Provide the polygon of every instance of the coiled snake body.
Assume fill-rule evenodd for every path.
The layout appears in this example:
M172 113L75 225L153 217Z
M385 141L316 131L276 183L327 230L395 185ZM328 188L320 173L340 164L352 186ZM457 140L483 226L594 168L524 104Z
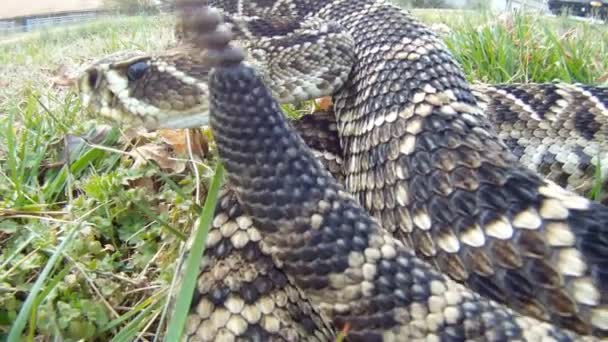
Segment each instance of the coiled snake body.
M521 165L498 135L449 53L430 31L404 11L383 2L369 0L305 1L231 1L211 3L231 13L249 18L238 35L265 37L248 48L264 62L291 70L307 68L308 76L293 81L279 70L256 73L225 46L226 34L207 22L218 19L206 12L186 16L184 27L195 34L191 40L210 49L216 67L210 77L211 121L221 157L226 163L232 189L222 197L209 239L208 259L201 276L187 331L194 340L267 339L326 339L348 326L350 340L500 340L583 339L575 334L606 336L608 329L608 208L565 190ZM284 120L272 95L282 102L333 94L336 129L339 139L345 188L340 187ZM123 122L128 120L162 126L169 115L180 116L165 108L166 117L130 110L124 102L122 108L101 113ZM206 85L195 78L178 77L189 91L182 102L197 103L197 95L206 95ZM84 77L83 88L98 88L103 81ZM130 81L146 80L155 70L150 68ZM175 68L157 67L156 71L176 75ZM269 27L271 14L286 19ZM292 56L303 48L307 62ZM207 74L191 66L190 70L201 76Z

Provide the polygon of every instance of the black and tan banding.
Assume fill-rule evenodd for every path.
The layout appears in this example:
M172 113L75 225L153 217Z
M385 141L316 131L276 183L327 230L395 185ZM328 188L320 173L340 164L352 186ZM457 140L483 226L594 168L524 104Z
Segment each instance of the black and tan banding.
M598 152L601 162L604 151L606 89L565 85L469 86L450 54L434 34L404 11L383 2L368 0L332 1L251 1L211 2L223 9L226 17L236 8L240 16L257 16L266 20L274 13L290 13L283 17L342 30L340 36L349 36L353 43L351 71L343 85L324 95L317 87L311 96L332 95L340 149L332 149L324 160L335 160L333 174L340 164L347 191L355 198L335 188L309 153L296 171L311 182L321 179L328 191L311 186L302 194L293 187L277 194L260 190L246 200L238 194L247 189L301 181L288 167L287 180L265 178L285 157L252 172L256 179L239 178L245 183L233 188L245 212L254 216L268 255L305 302L338 328L347 323L369 336L424 338L462 337L501 340L508 333L529 340L548 338L566 328L584 335L606 336L608 329L608 209L562 188L566 186L578 191L588 185L590 171L597 160L587 154ZM227 117L233 111L274 116L277 106L262 96L243 107L241 76L253 75L236 73L230 82L223 78L214 86L228 93L212 99ZM153 128L163 126L168 119L118 106L112 118L121 122L138 123L133 117ZM250 118L240 134L246 137L247 147L233 137L222 142L231 149L252 148L268 128ZM413 250L404 254L407 266L364 252L345 259L343 254L374 243L373 249ZM331 200L346 205L327 221L323 196L334 188ZM379 298L389 293L409 299L408 306L387 309ZM250 62L274 96L281 92L273 88L262 63ZM367 236L360 237L339 222L363 222ZM252 157L241 153L225 156L233 161L233 173ZM217 126L216 135L236 134L237 121ZM490 319L481 324L460 320L454 327L444 324L462 316ZM281 146L278 136L268 135L262 143L271 151ZM304 225L277 220L287 214L309 219ZM429 304L433 281L443 284L434 286L439 306ZM357 208L359 203L378 220L384 230ZM466 289L432 271L429 266L466 285ZM356 295L374 292L374 300L360 302ZM521 316L493 302L485 302L478 294L515 309ZM104 92L107 85L87 94L92 98ZM430 307L442 309L441 318L431 315ZM534 150L533 143L550 144L545 150ZM275 56L270 43L264 47L266 56ZM234 248L225 257L240 260ZM201 94L207 91L206 79L201 79ZM533 170L549 175L550 180L541 179ZM207 273L200 280L217 281ZM317 231L306 233L305 227L317 227ZM319 35L316 42L331 45ZM339 302L355 296L350 305ZM260 86L251 82L248 93ZM170 112L177 123L181 114ZM264 60L274 66L280 60ZM386 260L394 268L382 268ZM459 293L457 302L449 293ZM162 56L149 63L161 63ZM550 322L540 324L533 317ZM317 261L320 255L330 261ZM311 155L324 156L323 150Z
M270 250L261 242L262 236L250 217L242 212L240 205L231 191L225 191L220 197L215 218L207 240L205 259L201 269L185 331L188 341L234 341L240 339L246 339L252 341L269 341L274 340L297 341L308 340L325 341L333 339L334 331L332 326L324 321L316 310L295 286L291 284L282 270L278 268L272 260Z
M544 338L565 341L577 338L574 334L521 315L483 298L439 273L381 227L321 165L283 116L277 103L253 69L232 61L229 65L218 66L211 75L209 83L212 113L210 120L220 154L228 171L229 183L244 211L250 215L275 262L285 273L287 277L338 330L348 328L348 340L357 341L440 340L444 339L463 340L479 339L496 341L518 339L535 340ZM223 46L212 46L218 56L223 55ZM202 11L201 21L213 16L211 12ZM213 35L210 28L199 33L203 35Z
M480 104L490 116L491 121L498 124L499 137L509 146L521 163L563 187L587 195L595 185L597 168L601 178L605 179L608 174L608 166L601 163L607 159L608 149L608 88L557 83L555 84L531 84L524 87L507 85L479 85L476 89Z

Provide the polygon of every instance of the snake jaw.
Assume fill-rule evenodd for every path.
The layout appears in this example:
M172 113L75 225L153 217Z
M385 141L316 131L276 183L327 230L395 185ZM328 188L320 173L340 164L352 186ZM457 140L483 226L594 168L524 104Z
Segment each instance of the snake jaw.
M170 52L159 57L149 55L139 51L129 51L114 54L94 62L82 70L77 83L82 105L88 111L90 116L128 127L135 126L142 126L149 130L163 129L194 128L208 125L209 110L208 105L208 89L206 78L209 68L203 65L190 68L180 68L179 65L194 65L191 60L193 56L184 51Z

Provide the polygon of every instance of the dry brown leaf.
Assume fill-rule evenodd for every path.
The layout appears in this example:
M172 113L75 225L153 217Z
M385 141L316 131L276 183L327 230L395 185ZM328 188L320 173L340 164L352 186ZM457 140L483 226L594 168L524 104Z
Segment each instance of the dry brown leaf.
M177 155L188 155L188 142L186 138L188 133L190 134L190 141L193 154L202 158L208 153L208 144L206 139L199 130L177 129L176 130L162 129L157 132L163 141L171 146Z
M131 181L129 181L129 185L134 188L143 188L151 191L152 192L156 192L157 188L156 190L155 184L152 178L150 177L143 177L141 178L135 179Z
M70 65L62 64L56 69L52 73L53 77L50 78L52 86L68 87L75 86L77 83L79 73L77 67Z
M316 100L317 106L321 111L326 111L330 109L331 109L332 105L333 105L332 100L333 99L329 96L327 96Z
M209 143L206 137L200 129L196 129L194 130L189 130L190 134L190 139L191 141L193 154L199 156L203 158L207 156L209 152Z
M187 142L186 137L187 130L183 129L162 129L158 130L158 134L162 141L170 145L178 154L183 153L187 151L187 145L186 147Z
M134 150L135 160L133 167L137 168L146 164L150 160L154 161L163 169L172 171L178 173L180 173L184 171L186 167L186 161L178 160L172 157L170 151L166 147L156 144L147 144L140 147L138 147Z
M149 131L142 127L130 127L121 131L121 135L119 139L120 142L126 144L130 144L137 140L135 145L138 145L152 141L158 140L158 133L155 131ZM145 139L138 139L143 138Z

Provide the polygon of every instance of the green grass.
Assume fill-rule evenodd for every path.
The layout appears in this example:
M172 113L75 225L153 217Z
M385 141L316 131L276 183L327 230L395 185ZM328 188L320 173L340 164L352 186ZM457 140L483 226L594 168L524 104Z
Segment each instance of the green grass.
M588 84L600 84L608 82L608 59L603 58L608 51L608 27L574 20L563 17L542 17L534 15L496 16L489 13L470 11L458 11L456 16L450 11L413 10L415 14L424 21L443 24L450 28L450 32L443 35L448 48L452 51L470 81L480 81L490 83L546 82L561 80L567 82L580 82Z
M84 117L78 99L73 90L52 85L58 69L69 69L109 53L124 49L138 49L151 52L163 50L172 43L173 20L168 17L105 18L92 23L0 40L0 209L0 341L7 337L11 328L16 335L31 340L45 336L60 336L66 339L128 340L138 336L152 340L157 331L165 331L163 315L184 237L189 236L201 211L200 201L210 187L216 160L212 158L192 171L192 163L185 169L164 169L155 162L142 163L134 151L135 146L164 144L158 135L135 136ZM452 29L442 37L463 67L469 79L487 82L509 82L565 80L569 82L604 83L608 77L608 59L604 58L608 45L608 31L605 26L595 26L559 18L543 19L532 16L517 16L508 21L496 20L491 16L474 12L415 11L427 23L443 23ZM297 110L290 106L290 116L297 116Z

